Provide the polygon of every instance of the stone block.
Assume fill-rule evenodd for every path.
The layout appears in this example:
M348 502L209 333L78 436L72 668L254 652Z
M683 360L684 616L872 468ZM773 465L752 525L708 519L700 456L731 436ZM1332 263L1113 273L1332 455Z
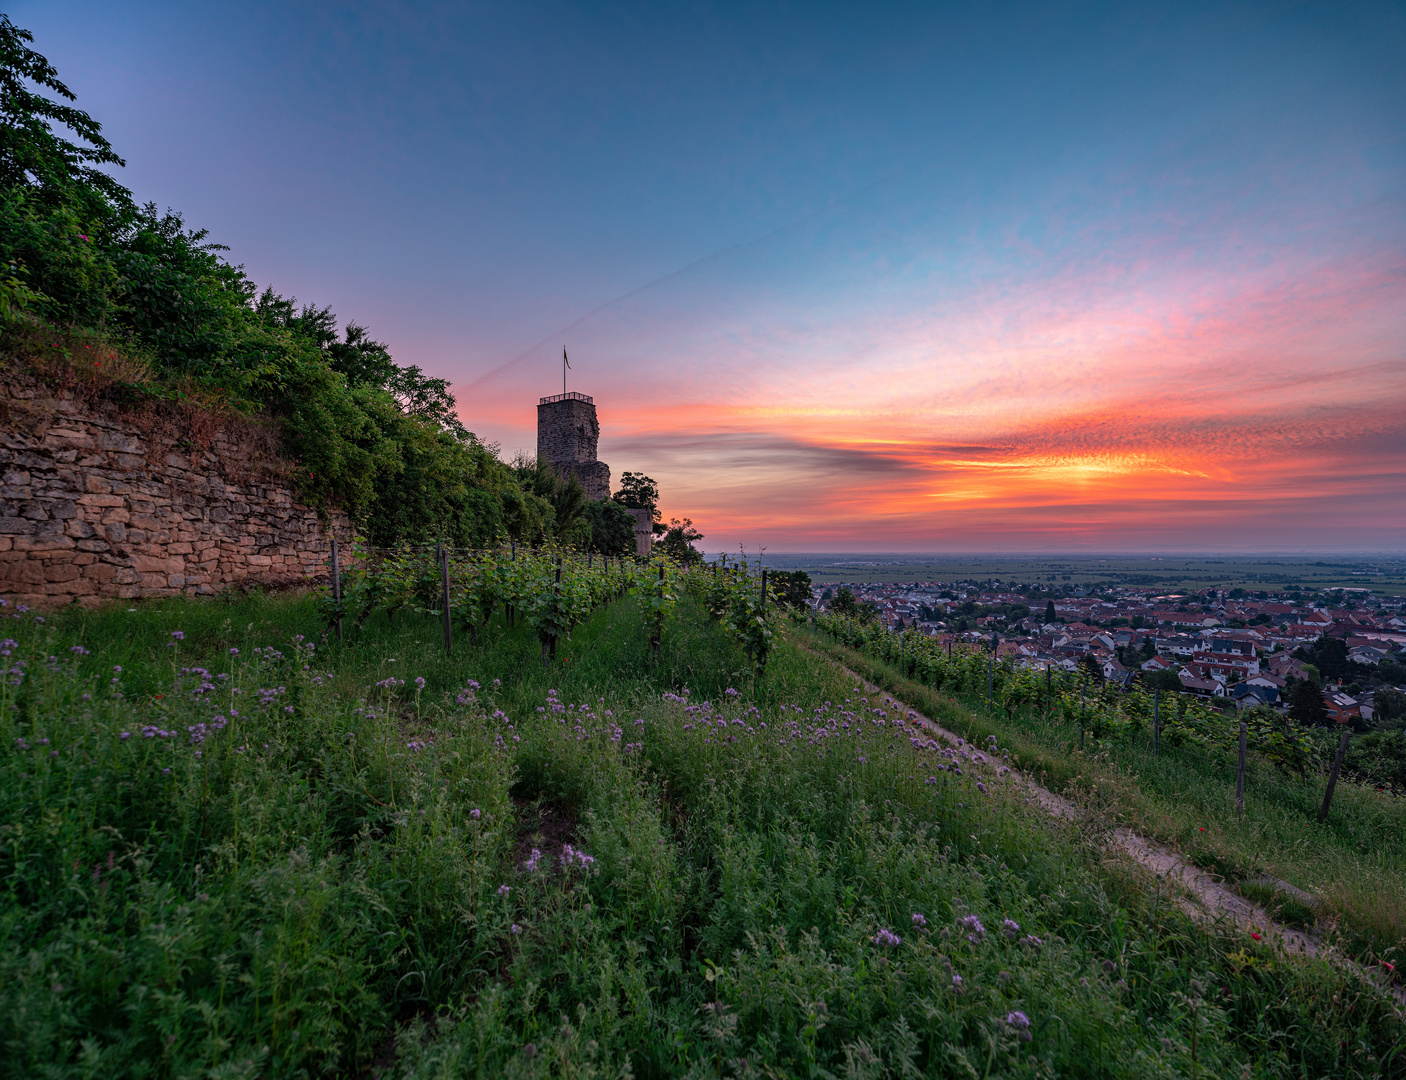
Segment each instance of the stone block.
M89 507L123 507L127 501L125 497L119 495L96 493L89 493L80 497L77 502L81 505Z
M113 579L114 583L118 585L124 585L139 586L142 580L142 575L137 571L130 567L117 567Z
M252 567L270 567L273 561L271 557L264 555L250 554L245 557L246 563Z
M113 494L113 487L111 481L105 477L90 472L85 475L84 480L85 491L90 494Z
M91 538L95 533L95 527L90 523L81 519L66 521L64 529L65 534L76 539Z
M71 595L92 594L97 590L94 583L81 578L75 578L61 582L52 582L47 584L45 588L46 593L51 596L62 595Z
M0 534L31 534L35 531L36 527L33 521L16 516L14 517L0 517Z
M166 550L171 555L187 555L193 553L193 548L189 542L177 542L168 544Z
M94 553L100 553L110 550L110 545L105 541L98 539L83 539L78 541L76 545L79 551Z
M22 561L0 563L0 581L11 586L21 584L42 585L45 580L45 569L43 564L36 560L26 560Z
M46 536L37 535L28 537L22 536L14 538L14 549L18 551L37 552L44 552L70 550L74 548L75 542L72 538L60 535L56 536Z
M86 552L79 552L71 556L72 565L83 567L97 563L99 557L97 554Z
M31 479L31 475L27 470L14 468L6 469L3 475L3 483L8 487L27 487Z
M78 508L73 500L61 499L52 503L49 508L49 513L52 518L59 520L69 520L78 516Z
M45 568L45 579L49 582L63 582L72 580L81 576L81 568L75 565L70 561L50 561Z
M149 554L137 554L132 556L132 565L138 572L167 574L173 572L179 572L183 567L183 560L160 557Z
M43 439L43 445L58 450L70 446L87 447L92 445L92 441L87 433L79 429L54 426L49 428Z
M105 563L96 562L83 567L82 572L84 577L97 582L112 582L118 572L117 568Z

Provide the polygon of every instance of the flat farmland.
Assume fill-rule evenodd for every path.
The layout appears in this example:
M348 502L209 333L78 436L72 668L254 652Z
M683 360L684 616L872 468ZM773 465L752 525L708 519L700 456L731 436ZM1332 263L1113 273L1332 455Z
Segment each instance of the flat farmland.
M1178 591L1193 591L1213 587L1279 590L1297 586L1307 590L1346 588L1398 595L1406 590L1406 555L1395 553L1348 555L1083 555L954 554L950 555L821 553L765 554L765 565L782 570L804 569L817 583L840 582L993 581L1063 585L1147 587Z

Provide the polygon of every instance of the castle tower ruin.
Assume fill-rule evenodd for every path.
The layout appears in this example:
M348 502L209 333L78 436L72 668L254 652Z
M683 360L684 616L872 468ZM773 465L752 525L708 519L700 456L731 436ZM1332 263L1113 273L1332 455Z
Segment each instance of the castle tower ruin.
M537 459L550 463L559 476L576 475L589 500L602 500L610 497L610 470L607 464L596 459L600 429L592 397L576 392L540 398L538 409Z

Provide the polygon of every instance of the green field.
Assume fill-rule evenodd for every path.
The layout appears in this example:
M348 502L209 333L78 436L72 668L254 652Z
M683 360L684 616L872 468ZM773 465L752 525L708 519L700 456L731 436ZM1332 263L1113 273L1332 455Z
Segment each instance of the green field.
M1188 591L1217 587L1275 591L1294 585L1311 590L1350 588L1394 595L1406 594L1406 557L1400 553L1356 556L1331 555L1302 557L1230 555L1194 556L1183 555L939 556L891 555L767 555L765 564L781 569L807 571L816 583L846 582L859 583L937 581L949 582L998 580L1010 584L1101 585Z
M868 695L781 620L765 675L757 676L734 640L685 593L654 659L632 597L600 607L545 666L535 637L501 619L447 657L435 619L376 614L346 645L324 640L316 601L300 596L161 603L12 621L0 699L0 1039L0 1075L69 1077L529 1076L1371 1077L1406 1072L1399 1012L1368 980L1325 962L1285 959L1240 931L1191 922L1157 884L1104 852L1096 832L1050 821L997 779L1004 743L963 757L961 773L927 768L893 704Z

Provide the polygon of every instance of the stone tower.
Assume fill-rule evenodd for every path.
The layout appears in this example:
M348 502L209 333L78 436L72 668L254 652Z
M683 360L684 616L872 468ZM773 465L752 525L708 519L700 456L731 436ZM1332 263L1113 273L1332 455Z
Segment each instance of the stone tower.
M540 398L538 411L537 458L549 462L560 476L576 475L589 500L602 500L610 497L610 468L596 458L600 430L592 397L575 392Z

